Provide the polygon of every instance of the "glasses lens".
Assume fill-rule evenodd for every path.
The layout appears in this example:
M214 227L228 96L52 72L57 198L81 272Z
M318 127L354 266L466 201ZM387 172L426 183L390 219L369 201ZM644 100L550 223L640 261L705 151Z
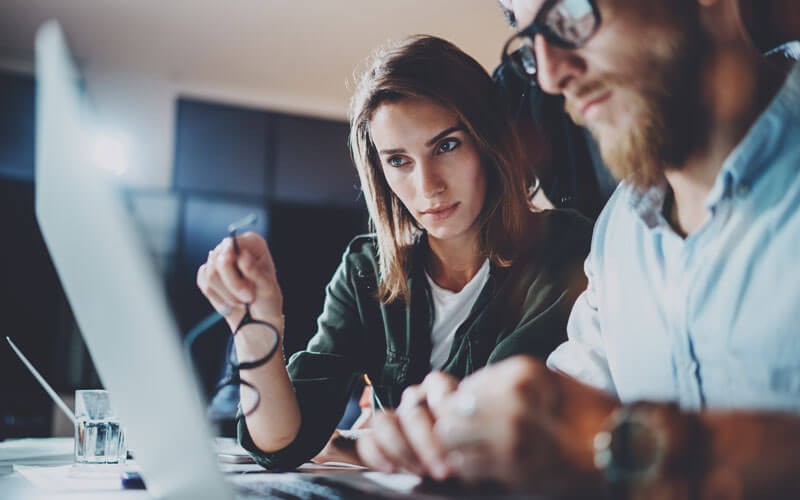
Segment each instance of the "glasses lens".
M250 415L259 406L260 398L258 391L253 386L246 382L241 380L237 381L225 381L218 388L215 396L208 408L208 417L212 420L217 422L234 419L238 414L239 408L245 416Z
M593 34L597 26L597 19L591 0L562 0L555 3L545 16L543 22L549 32L556 37L567 47L578 47L586 43Z
M217 421L231 420L236 417L239 405L240 395L239 384L235 382L226 381L218 386L216 394L208 407L208 415L212 420Z
M260 401L259 393L254 387L242 381L239 385L239 400L242 413L246 416L248 416L253 413L258 406Z
M504 49L503 60L511 64L520 77L530 79L535 78L537 68L535 55L529 37L518 35L510 39L507 43Z
M245 369L254 368L265 363L271 358L278 348L278 333L274 328L264 323L255 321L241 326L236 332L234 337L235 349L231 349L231 356L230 361L232 366L237 369Z

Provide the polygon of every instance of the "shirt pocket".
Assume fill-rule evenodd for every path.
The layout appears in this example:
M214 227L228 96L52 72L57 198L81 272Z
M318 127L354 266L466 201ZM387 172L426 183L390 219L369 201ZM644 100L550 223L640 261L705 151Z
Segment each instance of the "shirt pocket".
M779 394L784 394L796 396L800 396L800 365L788 366L777 367L770 370L769 379L769 385L771 390ZM800 405L800 399L797 404Z

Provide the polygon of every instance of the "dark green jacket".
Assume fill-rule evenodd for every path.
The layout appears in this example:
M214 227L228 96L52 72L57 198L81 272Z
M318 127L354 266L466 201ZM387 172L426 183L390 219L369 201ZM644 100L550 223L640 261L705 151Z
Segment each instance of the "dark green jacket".
M355 383L367 372L373 383L376 395L386 407L395 407L406 386L420 383L430 370L431 334L433 315L431 294L424 272L424 252L418 251L411 257L409 278L410 304L400 300L386 306L376 299L378 264L375 236L367 235L354 238L345 252L342 262L327 288L323 311L318 320L318 329L305 350L294 354L289 360L288 371L297 395L302 421L297 438L287 447L274 453L262 453L252 442L242 417L238 424L240 441L266 469L283 470L294 468L316 455L324 446L342 415ZM442 370L462 379L487 364L518 354L529 354L543 359L566 338L566 323L574 301L586 285L583 266L591 238L591 222L572 211L553 210L531 214L529 247L517 257L511 267L491 266L489 278L469 315L457 330L449 357Z

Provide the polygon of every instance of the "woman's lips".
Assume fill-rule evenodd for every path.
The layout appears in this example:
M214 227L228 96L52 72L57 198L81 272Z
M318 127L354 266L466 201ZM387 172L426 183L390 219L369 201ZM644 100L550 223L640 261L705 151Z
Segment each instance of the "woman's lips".
M434 208L436 209L429 209L421 212L423 215L434 221L440 221L448 218L455 212L459 205L459 203L457 202L450 205Z

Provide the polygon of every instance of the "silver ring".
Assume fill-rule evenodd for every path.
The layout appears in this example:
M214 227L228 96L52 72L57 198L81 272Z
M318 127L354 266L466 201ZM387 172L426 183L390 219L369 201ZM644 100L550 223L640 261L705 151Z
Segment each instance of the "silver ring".
M466 418L471 416L475 414L477 409L477 401L474 395L470 393L464 393L458 397L455 408L457 414L462 417Z

